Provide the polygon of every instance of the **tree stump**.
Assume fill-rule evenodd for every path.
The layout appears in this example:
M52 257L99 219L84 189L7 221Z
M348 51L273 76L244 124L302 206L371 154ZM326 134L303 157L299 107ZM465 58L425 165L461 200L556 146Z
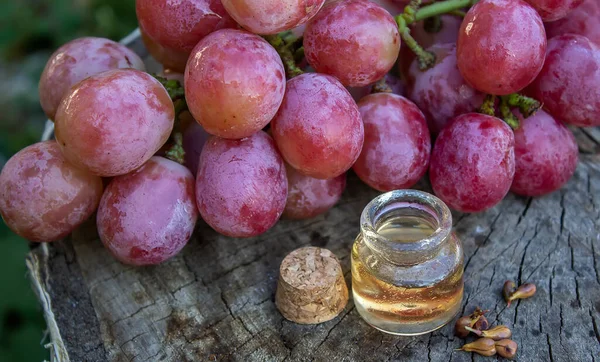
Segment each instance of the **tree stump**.
M340 259L347 283L350 287L350 248L359 231L359 216L365 205L378 194L350 174L344 196L337 206L325 214L307 221L281 221L263 236L246 239L233 239L219 235L204 223L199 223L194 237L179 255L161 265L150 267L131 267L119 263L102 247L92 219L62 242L34 246L27 260L34 287L42 303L50 331L53 360L58 361L455 361L483 361L487 358L454 351L465 342L454 336L452 324L424 336L400 337L385 334L367 325L358 314L351 299L342 313L331 321L316 325L299 325L285 320L275 307L274 299L280 262L291 250L310 245L328 248ZM513 329L513 339L519 344L518 361L600 361L600 129L575 130L582 154L575 175L562 190L541 198L522 198L511 194L499 205L486 212L475 214L453 213L454 229L463 242L465 253L465 293L462 312L469 313L477 306L490 310L487 316L491 324L505 324ZM502 284L508 279L519 283L530 282L537 284L537 293L532 299L517 301L508 309L501 295ZM428 185L422 183L416 187L431 192Z

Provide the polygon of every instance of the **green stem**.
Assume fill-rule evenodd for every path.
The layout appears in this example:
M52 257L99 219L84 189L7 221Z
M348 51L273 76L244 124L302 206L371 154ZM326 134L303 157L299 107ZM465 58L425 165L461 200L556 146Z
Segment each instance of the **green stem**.
M464 18L466 16L466 12L461 10L454 10L447 13L450 15L456 16Z
M418 43L410 34L410 30L408 27L404 27L403 31L400 34L404 42L415 54L417 58L419 69L425 70L431 67L435 64L436 58L434 54L423 49ZM403 28L399 25L399 29Z
M446 0L432 3L419 9L416 13L414 17L415 22L434 16L449 13L456 10L460 10L463 8L471 6L478 1L476 0Z
M478 111L483 114L485 114L491 116L495 116L495 109L496 97L495 95L487 94L483 102Z
M518 107L522 115L526 118L532 115L539 110L543 106L540 102L534 99L517 93L515 93L505 96L507 102L509 106L514 107Z
M172 135L174 142L170 149L165 154L166 158L179 163L182 164L184 163L185 151L184 151L182 142L183 138L181 132L176 132Z
M274 35L268 35L264 37L276 50L280 56L284 65L286 72L287 78L290 79L294 77L304 73L297 65L294 57L294 53L290 47L286 43L283 39L281 35L278 34Z
M504 96L503 96L499 99L501 99L500 106L500 111L502 115L503 120L514 130L518 129L519 127L519 121L517 117L512 113L511 108L508 101L508 97Z

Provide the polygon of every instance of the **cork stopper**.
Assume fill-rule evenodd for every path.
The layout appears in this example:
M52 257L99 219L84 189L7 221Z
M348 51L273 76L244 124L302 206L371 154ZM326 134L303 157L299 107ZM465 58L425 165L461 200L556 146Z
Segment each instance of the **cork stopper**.
M285 257L280 267L280 274L276 294L276 306L285 318L291 321L302 324L315 324L330 320L337 316L346 306L348 299L348 291L339 261L331 251L316 247L305 247L293 251Z

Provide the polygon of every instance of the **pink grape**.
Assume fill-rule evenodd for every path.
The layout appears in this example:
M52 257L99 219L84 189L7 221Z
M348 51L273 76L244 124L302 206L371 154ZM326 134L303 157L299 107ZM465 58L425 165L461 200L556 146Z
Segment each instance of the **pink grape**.
M101 201L97 216L97 225L100 238L107 249L122 263L133 265L149 265L158 264L176 255L186 244L192 235L198 216L198 212L195 203L194 178L188 169L177 163L162 157L154 156L138 169L128 174L115 177L107 187Z
M420 46L426 49L436 44L457 43L459 30L462 22L462 18L451 15L440 15L441 27L438 32L428 32L425 28L425 21L419 21L411 26L411 36L418 42ZM409 69L415 57L415 53L406 46L402 46L400 52L399 68L401 73L405 75L408 74Z
M223 5L232 18L244 28L256 34L273 34L294 28L305 23L315 15L321 8L326 0L222 0Z
M286 165L288 184L288 192L286 205L282 216L289 219L306 219L314 217L327 211L333 207L340 199L346 185L346 173L331 179L325 180L313 178L302 174L290 166Z
M271 123L271 127L274 138L280 151L287 163L305 175L321 179L328 179L336 177L347 171L358 158L363 144L364 132L363 124L356 104L347 90L334 78L327 75L315 73L306 73L288 80L286 94L278 113Z
M543 103L546 110L558 120L582 127L596 126L600 125L600 92L598 88L600 83L600 48L583 36L571 34L567 34L553 38L549 41L547 54L543 69L535 81L528 90L532 93L534 97Z
M146 43L155 44L149 51L154 55L161 62L166 59L173 59L183 67L173 67L173 63L166 66L182 72L185 64L180 61L182 57L186 58L199 41L207 35L217 30L225 28L234 28L238 26L224 8L220 0L136 0L136 12L141 31L146 37Z
M581 4L584 0L525 0L538 11L544 22L551 22L565 17L570 12Z
M469 86L462 76L457 66L456 53L456 44L439 44L431 47L427 50L436 54L436 62L433 67L425 71L420 70L415 59L408 74L409 81L412 85L409 92L409 97L424 112L431 133L438 134L446 125L453 118L464 113L475 112L485 99L483 94Z
M285 91L285 73L280 57L273 47L259 36L240 30L224 29L211 34L198 43L189 60L185 73L185 95L191 113L208 133L230 139L236 139L247 137L260 130L270 122L282 102Z
M462 75L470 85L482 92L497 95L505 95L518 92L533 81L542 68L546 49L546 37L542 21L538 13L528 4L521 0L481 0L469 10L462 23L458 40L457 52L458 66Z
M373 188L384 192L399 189L410 188L424 175L428 167L431 148L430 136L424 116L417 106L402 96L388 93L377 93L364 97L358 104L359 110L363 120L365 129L365 139L363 149L353 168L359 178Z
M559 20L545 24L548 39L557 36L569 33L581 35L586 37L600 47L600 20L600 1L596 0L584 0L584 2L578 7L572 11L565 17Z
M185 130L183 134L183 146L185 153L185 166L191 171L193 175L197 174L199 159L204 145L210 136L193 118L192 121Z
M538 196L552 192L562 187L574 173L578 162L578 147L575 139L571 131L544 111L539 111L535 114L525 119L520 118L520 127L514 132L515 142L515 171L514 178L511 188L512 192L526 196Z
M196 195L198 208L203 219L216 231L227 236L238 237L248 237L260 235L272 227L284 212L288 188L285 166L272 138L263 131L258 132L246 138L238 140L228 140L212 136L206 143L201 154L196 184Z
M329 3L309 22L306 28L303 41L306 58L308 62L318 72L332 75L339 79L342 84L354 87L367 85L376 81L384 76L392 67L397 59L400 46L400 38L397 24L391 15L383 8L367 0L350 0Z
M47 141L34 144L20 151L8 160L0 174L0 214L9 228L22 237L35 242L49 242L59 240L66 236L92 215L96 209L102 195L103 186L101 178L74 167L66 161L56 141Z
M166 90L158 81L148 74L137 70L112 70L93 76L79 83L62 101L58 109L55 124L55 135L63 153L68 161L99 176L107 177L125 174L141 166L156 153L168 139L174 124L174 106Z
M164 68L171 69L182 74L184 72L189 56L189 52L181 52L165 48L150 38L141 30L141 38L145 47L153 58L161 64Z
M39 93L41 106L48 117L53 120L61 100L73 85L88 77L108 70L122 68L133 68L144 71L145 67L141 58L125 46L108 39L89 37L85 37L70 41L62 46L52 54L44 69L39 82Z
M464 212L479 212L491 208L500 202L509 191L515 171L514 142L513 131L506 123L495 117L474 113L468 113L457 117L445 128L440 132L432 151L429 173L431 183L435 194L453 209Z

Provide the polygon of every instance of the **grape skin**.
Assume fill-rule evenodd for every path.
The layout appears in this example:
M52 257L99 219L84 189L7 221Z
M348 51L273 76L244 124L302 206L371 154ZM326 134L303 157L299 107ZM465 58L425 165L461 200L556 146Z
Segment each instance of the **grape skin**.
M259 36L240 30L224 29L211 34L200 41L192 53L185 71L185 93L190 112L208 133L230 139L238 139L249 136L266 126L276 113L282 101L285 91L285 74L282 62L274 48Z
M520 119L520 127L514 132L515 140L515 173L511 191L524 196L540 196L557 190L563 186L575 172L578 160L578 147L575 139L571 131L547 113L541 110L526 119Z
M207 35L217 30L225 28L236 28L237 25L224 8L220 0L136 0L136 13L140 29L145 36L145 44L157 44L149 47L151 53L161 62L170 59L174 60L168 62L167 67L183 72L184 63L181 63L181 58L186 58L199 41Z
M545 24L548 39L564 34L571 33L581 35L586 37L600 47L600 20L600 2L597 0L585 0L581 5L571 12L565 17L559 20Z
M91 37L85 37L73 40L65 44L53 53L45 66L39 82L39 94L41 106L48 117L53 120L60 102L70 88L85 78L108 70L122 68L133 68L144 71L145 67L141 58L127 47L108 39Z
M273 34L294 28L305 23L317 13L324 4L325 0L226 0L222 0L223 5L232 18L236 21L244 28L256 34Z
M438 134L450 120L459 115L477 110L484 100L483 94L469 86L462 76L457 66L456 53L456 44L438 44L427 49L436 55L436 62L433 67L425 71L420 71L416 59L411 66L408 75L409 82L412 86L409 92L409 97L425 114L431 134Z
M357 106L348 91L334 78L327 75L315 73L305 73L288 81L284 100L276 116L271 123L273 136L282 155L287 163L304 174L318 179L328 179L336 177L347 171L359 156L363 143L364 129Z
M365 128L365 139L363 149L353 168L361 180L370 186L382 192L412 187L425 173L428 167L431 148L430 136L423 113L412 102L401 96L388 93L376 93L363 98L358 104Z
M440 132L432 151L429 173L431 183L435 194L453 209L464 212L479 212L491 208L500 202L509 191L515 171L514 142L513 132L507 124L498 118L476 113L468 113L457 117L445 128Z
M546 110L557 119L567 123L582 127L600 126L600 93L598 89L600 82L600 48L583 36L572 34L567 34L553 38L549 41L545 64L540 74L528 90L534 97L543 103Z
M101 201L97 216L98 233L105 247L121 262L132 265L149 265L158 264L176 255L186 244L192 235L198 216L198 212L195 204L194 177L185 167L165 158L155 156L138 169L128 174L115 177L107 187Z
M333 207L340 199L346 185L346 174L327 180L317 179L302 174L287 164L286 168L288 183L288 192L286 205L282 216L289 219L308 219L324 213Z
M34 144L20 151L8 160L0 174L0 214L9 228L22 237L34 242L47 242L56 241L66 236L91 216L96 209L102 195L103 186L101 178L74 167L65 160L56 141L47 141Z
M542 21L538 13L528 4L521 0L481 0L470 9L464 19L459 33L457 51L458 66L465 80L472 86L482 92L497 95L505 95L518 92L533 81L542 68L546 49L546 37Z
M168 139L172 130L174 121L174 107L168 93L158 81L148 74L140 71L128 69L108 71L88 78L74 87L61 103L57 112L55 134L65 158L74 165L100 176L107 177L125 174L139 167L155 154Z
M196 193L197 203L201 216L213 229L224 235L234 237L248 237L260 235L272 227L280 217L284 210L287 196L288 186L284 162L277 150L274 141L262 130L242 140L228 140L212 136L205 144L200 157L200 163L196 183Z
M581 4L584 0L525 0L537 10L541 17L544 22L549 22L557 20L565 17L570 12Z
M397 25L393 18L387 11L376 4L366 0L350 0L328 3L321 10L308 24L304 33L303 43L307 61L317 72L332 75L339 79L342 84L353 87L364 86L374 82L383 77L392 67L397 59L400 46L400 38Z

